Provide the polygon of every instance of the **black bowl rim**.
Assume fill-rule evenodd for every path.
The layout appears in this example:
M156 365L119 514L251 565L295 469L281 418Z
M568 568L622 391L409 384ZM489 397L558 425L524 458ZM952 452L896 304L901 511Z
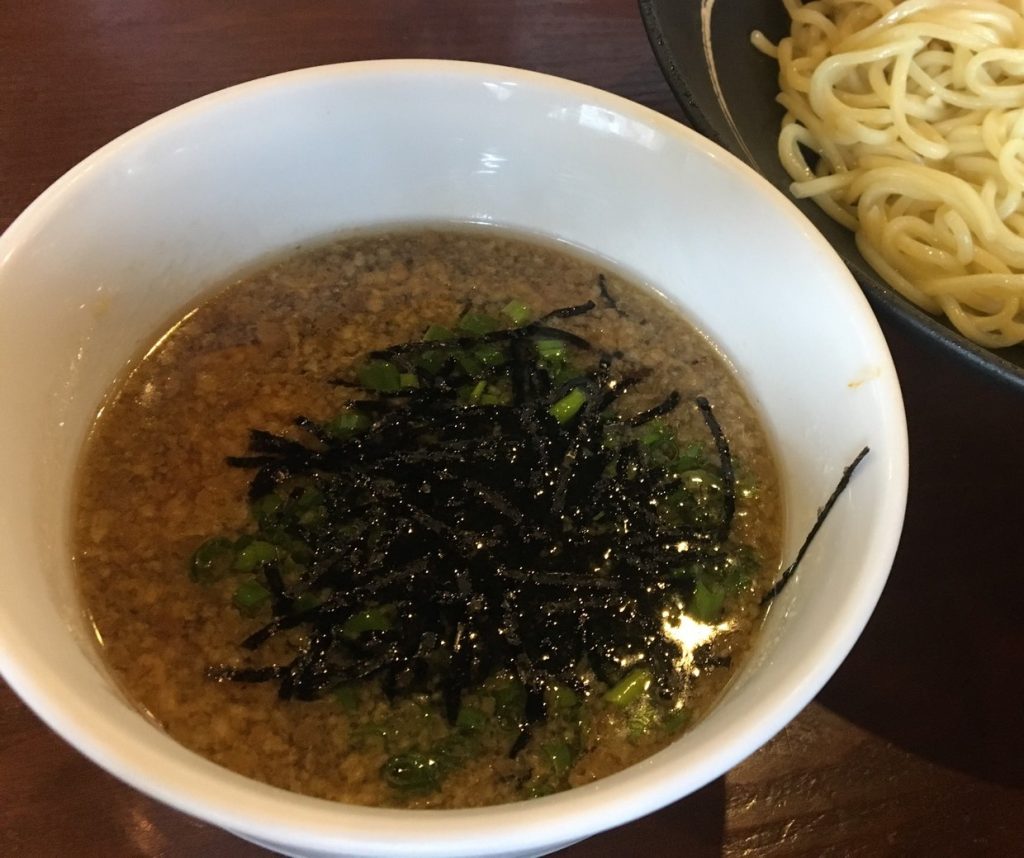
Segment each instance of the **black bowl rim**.
M841 257L873 306L912 334L925 338L930 346L952 354L993 380L1024 393L1024 367L1002 357L997 353L968 339L955 329L944 324L903 297L873 274L863 270L840 253ZM641 15L648 39L663 74L681 108L696 130L756 170L733 140L725 139L715 129L693 95L686 80L679 70L660 21L659 8L663 2L679 2L679 0L638 0Z

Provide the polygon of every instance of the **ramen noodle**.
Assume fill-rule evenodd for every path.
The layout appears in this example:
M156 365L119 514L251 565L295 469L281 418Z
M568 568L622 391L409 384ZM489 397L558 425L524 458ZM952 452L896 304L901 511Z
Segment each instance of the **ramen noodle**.
M908 0L899 3L826 0L804 4L783 0L791 18L791 32L774 47L761 33L753 33L754 45L779 61L780 103L786 111L778 141L779 158L792 179L793 196L812 199L833 218L854 232L860 253L893 288L927 312L945 315L962 334L988 348L1006 347L1024 341L1024 208L1024 19L1017 4L988 1Z

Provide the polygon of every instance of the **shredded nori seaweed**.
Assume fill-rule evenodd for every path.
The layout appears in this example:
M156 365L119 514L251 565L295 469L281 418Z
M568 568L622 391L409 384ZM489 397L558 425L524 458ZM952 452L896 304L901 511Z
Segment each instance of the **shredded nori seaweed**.
M835 488L823 506L819 509L814 524L799 549L793 562L787 567L761 600L762 606L770 602L779 595L795 573L807 550L838 499L849 483L854 472L864 458L868 455L870 448L865 446L844 470Z
M396 344L370 353L369 360L395 362L404 380L398 390L374 391L349 405L370 424L364 432L340 433L301 416L295 422L301 441L253 428L247 456L228 458L229 465L256 470L249 491L260 526L258 538L276 545L276 558L258 568L270 594L271 619L242 642L251 651L288 629L302 629L308 642L293 660L283 665L210 668L210 676L242 682L277 681L281 698L314 699L345 683L376 678L390 698L423 691L439 694L446 717L454 724L464 694L501 671L518 678L527 692L512 756L528 743L532 725L546 718L546 688L555 683L582 691L587 672L611 684L639 660L650 670L655 692L668 699L682 689L678 646L663 633L663 623L691 599L699 582L747 550L730 540L737 492L729 444L705 397L695 399L717 452L714 494L696 500L688 495L679 466L650 455L634 430L680 406L682 397L674 390L657 406L627 417L611 408L640 375L612 373L620 354L602 353L582 337L548 323L592 311L591 302L550 312L531 323L477 335ZM578 354L596 356L596 364L581 372L539 361L537 341L556 340ZM459 358L483 345L498 347L485 381L497 392L486 402L466 392L484 384ZM556 419L554 405L576 390L586 395L581 407L566 420ZM387 610L388 616L352 634L352 619ZM795 562L764 600L776 595L793 571ZM725 662L706 652L707 666Z

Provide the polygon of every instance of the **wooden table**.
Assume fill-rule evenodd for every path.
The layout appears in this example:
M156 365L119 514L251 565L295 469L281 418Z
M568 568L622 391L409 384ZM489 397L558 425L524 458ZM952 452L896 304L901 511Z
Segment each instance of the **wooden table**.
M887 590L861 641L825 690L782 734L728 775L659 813L564 851L565 856L970 855L1024 855L1024 569L1023 462L1013 453L1024 421L1024 395L997 386L883 321L905 391L912 455L910 498L903 541ZM199 0L8 0L0 17L0 230L65 170L110 139L160 112L224 86L294 68L367 58L434 57L495 62L556 74L616 92L678 119L682 116L657 70L633 0L333 0L206 2ZM56 738L0 683L0 855L254 856L267 853L151 801L111 778Z

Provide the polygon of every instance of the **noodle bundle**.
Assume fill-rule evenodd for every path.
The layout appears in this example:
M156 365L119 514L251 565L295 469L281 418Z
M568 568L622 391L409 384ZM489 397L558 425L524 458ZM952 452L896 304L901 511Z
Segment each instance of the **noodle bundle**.
M1004 347L1024 342L1024 20L1021 2L986 0L820 0L783 0L792 20L790 35L774 46L760 33L752 34L755 46L779 60L780 103L786 110L778 142L779 158L792 179L791 192L799 198L811 198L830 216L854 232L860 253L893 288L929 313L944 314L961 333L985 347Z

